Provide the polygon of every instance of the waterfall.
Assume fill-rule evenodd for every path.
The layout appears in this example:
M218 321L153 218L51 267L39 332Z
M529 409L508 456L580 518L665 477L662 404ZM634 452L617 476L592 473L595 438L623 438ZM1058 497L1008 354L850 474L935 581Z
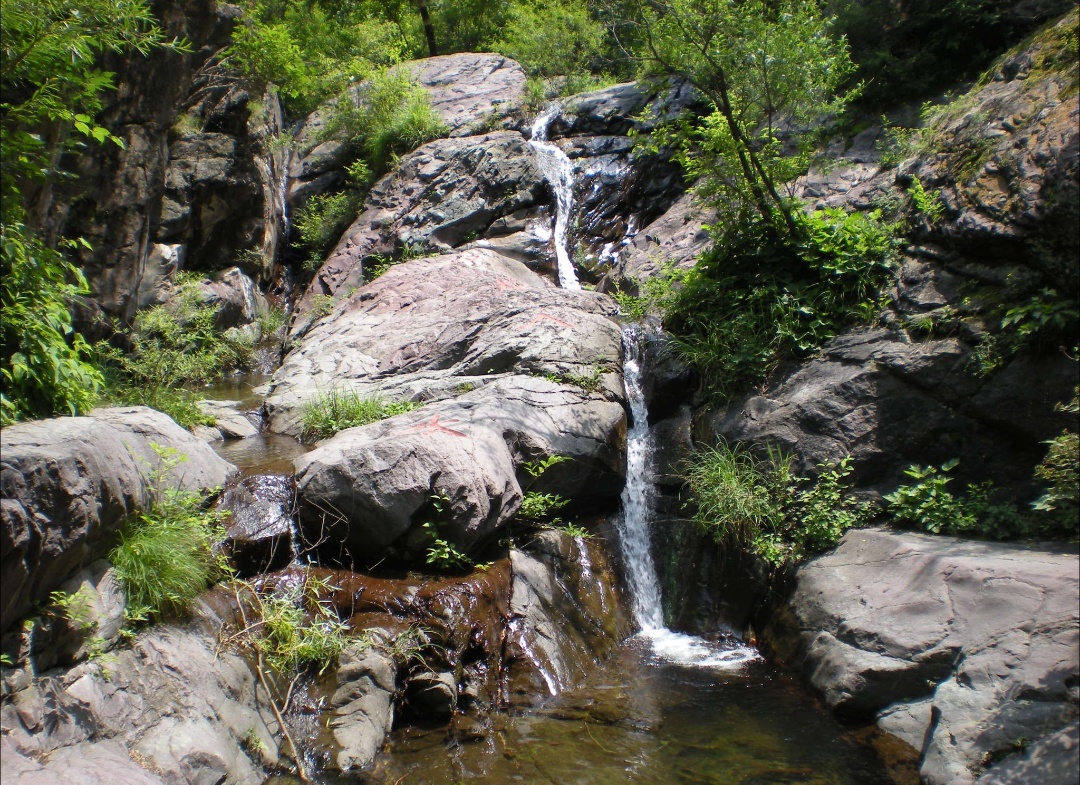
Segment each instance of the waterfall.
M535 120L532 127L532 138L529 144L535 149L538 166L546 181L551 185L556 197L556 214L554 230L554 238L559 284L564 289L579 290L580 286L567 247L568 227L573 205L573 165L562 149L546 140L549 123L560 114L561 108L555 104Z
M623 331L624 360L623 364L625 392L631 411L631 422L627 437L627 459L626 482L622 496L622 510L618 520L619 539L632 606L633 617L640 629L639 636L648 641L654 653L662 659L681 664L715 667L733 667L759 656L753 648L741 644L733 648L720 646L704 639L670 630L664 625L661 592L650 545L649 528L653 514L653 442L648 422L646 403L641 384L644 349L643 326L627 324Z

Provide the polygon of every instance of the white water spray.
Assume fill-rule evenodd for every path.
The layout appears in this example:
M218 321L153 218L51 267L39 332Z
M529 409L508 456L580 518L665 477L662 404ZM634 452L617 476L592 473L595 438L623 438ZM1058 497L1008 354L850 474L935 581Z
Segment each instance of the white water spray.
M539 169L553 190L556 198L556 214L553 239L555 247L559 284L564 289L579 290L580 286L567 247L568 227L573 204L573 163L559 147L547 141L548 125L562 111L556 103L535 120L532 127L532 137L530 144L535 150Z
M632 422L627 437L627 475L622 497L622 511L618 524L621 551L627 575L634 619L640 628L639 636L647 640L655 654L662 659L681 664L722 668L734 667L760 656L752 647L740 645L735 648L724 648L698 637L672 631L664 625L660 588L650 548L649 527L653 511L652 486L653 446L647 418L647 410L641 384L643 351L642 327L635 325L624 327L623 335L625 392L631 409Z

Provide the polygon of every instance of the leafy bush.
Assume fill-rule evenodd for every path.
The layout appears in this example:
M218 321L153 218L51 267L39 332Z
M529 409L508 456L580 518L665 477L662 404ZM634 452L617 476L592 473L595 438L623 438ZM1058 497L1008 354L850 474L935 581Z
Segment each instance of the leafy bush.
M337 101L323 131L324 137L343 137L351 140L363 153L366 163L375 174L384 170L392 155L408 152L428 141L446 135L446 126L431 108L427 91L412 81L407 71L402 69L390 69L373 74L364 84Z
M941 465L940 470L931 466L920 467L914 464L905 470L905 474L915 480L914 484L901 486L894 492L882 497L889 505L889 511L897 522L912 524L936 534L945 533L956 534L974 529L977 522L974 515L965 503L945 488L954 478L944 476L958 464L958 460L951 460Z
M348 189L338 193L316 195L309 199L296 213L293 220L293 225L297 232L302 245L306 247L308 253L303 265L305 271L312 273L316 271L345 230L356 217L363 202L363 192L353 189Z
M214 580L227 574L228 567L223 554L215 547L224 537L222 514L203 510L204 498L200 494L165 486L166 477L187 457L169 448L156 448L159 455L159 464L151 476L154 487L154 496L150 508L133 516L122 529L120 543L108 555L127 598L126 616L132 624L186 615L192 601Z
M846 494L845 478L851 473L850 456L831 467L820 464L820 474L813 480L794 476L789 457L770 448L767 459L759 459L740 446L723 445L698 451L692 461L686 477L696 505L695 521L718 542L733 542L748 548L775 567L796 562L836 544L845 530L869 520L874 508L857 501Z
M767 223L751 219L718 235L716 244L691 272L671 275L673 285L652 300L664 313L664 326L672 336L675 351L701 374L714 397L724 400L759 383L784 359L806 357L853 322L870 320L878 310L878 295L892 273L895 244L892 227L884 224L878 211L866 214L830 209L799 217L804 239L796 245L780 242Z
M2 369L3 389L0 393L0 422L5 425L21 419L61 413L74 415L83 413L92 407L97 393L103 385L103 376L90 360L91 352L83 337L74 331L69 307L73 298L88 291L83 274L57 250L47 248L34 237L25 235L22 224L4 224L0 230L0 324L2 328Z
M333 663L350 643L349 625L340 619L335 611L319 600L327 593L336 590L328 581L306 571L299 582L277 587L273 593L261 593L249 584L241 582L237 589L237 595L253 604L256 618L243 632L249 634L252 642L276 671L283 674L291 674L313 665L321 675Z
M543 4L520 3L512 6L508 23L503 30L502 36L493 46L495 50L518 61L530 75L547 77L585 72L602 49L605 31L601 24L592 18L587 4L569 2L565 0L554 0Z
M451 515L450 498L445 492L441 491L430 496L430 507L435 519L423 523L422 527L432 541L427 549L426 562L441 571L456 571L468 569L475 564L471 559L441 535L441 530L446 522L446 518Z
M240 335L220 332L215 324L216 308L200 303L197 281L180 278L179 294L172 302L139 312L128 334L130 349L125 351L107 344L99 344L97 348L109 374L109 385L105 395L112 403L147 405L165 412L186 427L208 421L197 405L198 399L190 389L213 381L232 369L246 364L251 358L253 346Z
M1035 477L1050 484L1045 492L1033 505L1034 510L1051 514L1062 523L1065 531L1075 539L1079 527L1078 512L1080 505L1080 435L1065 428L1060 435L1047 442L1049 446L1047 455L1035 470ZM1079 387L1069 403L1056 406L1056 410L1074 413L1080 412L1080 389Z
M235 63L259 85L273 84L277 86L287 110L294 115L305 115L329 97L339 93L351 82L368 77L377 69L400 61L404 55L405 44L396 26L390 20L371 17L363 8L350 4L337 4L329 10L319 3L296 4L285 0L270 0L254 4L249 9L250 24L239 26L233 36L231 51Z
M335 389L321 394L304 405L301 417L302 426L301 437L302 441L312 441L327 438L342 430L367 424L416 409L420 404L409 401L389 401L379 398L363 398L353 391Z
M1035 502L1031 511L1022 511L1014 504L993 502L994 488L990 482L968 484L963 495L955 495L945 487L954 479L945 475L959 463L954 458L939 467L911 465L904 473L916 481L912 484L903 485L883 497L895 523L913 525L933 533L1002 540L1023 538L1064 537L1075 539L1080 529L1074 507L1069 507L1068 494L1076 498L1076 453L1058 465L1063 469L1061 510L1052 502L1047 506L1042 499ZM1036 469L1036 476L1041 476L1042 465ZM1067 465L1073 472L1070 480ZM1052 487L1048 494L1055 493Z

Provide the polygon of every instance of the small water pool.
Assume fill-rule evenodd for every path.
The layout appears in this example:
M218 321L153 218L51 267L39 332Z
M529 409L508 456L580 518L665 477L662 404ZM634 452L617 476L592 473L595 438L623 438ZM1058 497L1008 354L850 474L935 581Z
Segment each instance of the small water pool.
M918 785L913 750L869 727L844 725L808 695L796 680L759 659L733 669L716 669L669 664L656 660L641 640L632 640L598 670L586 685L531 708L515 711L496 719L494 732L480 740L463 742L448 738L446 729L403 728L392 733L389 747L371 774L316 778L325 785L462 785L753 785Z

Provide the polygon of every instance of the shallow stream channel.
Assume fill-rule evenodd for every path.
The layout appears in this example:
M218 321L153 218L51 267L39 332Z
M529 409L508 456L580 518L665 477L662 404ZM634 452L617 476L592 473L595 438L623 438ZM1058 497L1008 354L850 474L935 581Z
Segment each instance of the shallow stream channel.
M636 632L593 670L583 683L555 694L511 695L508 706L475 734L461 732L461 726L412 716L394 728L372 771L344 774L322 771L314 758L312 780L320 785L513 785L618 785L625 782L648 785L913 785L918 782L914 762L901 746L869 725L845 725L824 708L793 677L763 659L756 650L729 633L698 637L667 629L663 622L662 601L651 550L653 448L641 387L643 334L636 326L624 331L624 376L631 421L627 436L627 480L620 511L604 529L603 547L616 551L622 567L626 613ZM263 432L247 439L217 442L217 450L249 476L291 474L291 460L307 448L290 438ZM249 391L262 380L246 377L208 391L208 397L241 401L241 409L256 409L259 399ZM280 774L270 777L265 785L297 785L299 778Z

